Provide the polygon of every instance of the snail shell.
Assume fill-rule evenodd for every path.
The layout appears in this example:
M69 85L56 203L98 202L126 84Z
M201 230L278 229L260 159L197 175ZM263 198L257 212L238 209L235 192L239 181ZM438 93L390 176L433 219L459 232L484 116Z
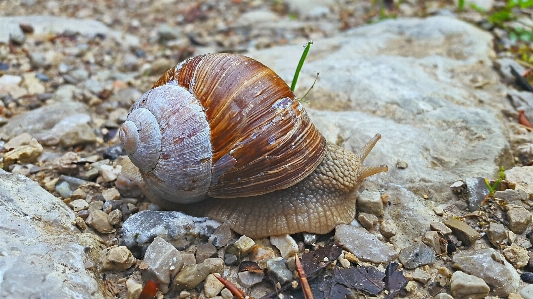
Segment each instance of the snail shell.
M119 132L121 141L134 166L126 167L126 176L135 180L145 195L152 201L168 209L181 209L194 214L210 216L221 221L229 221L235 231L254 237L303 231L312 232L328 232L335 224L350 222L355 216L355 196L353 192L364 177L386 170L386 166L362 168L361 163L380 137L375 137L358 155L327 143L310 120L305 110L282 79L266 66L250 58L240 55L219 53L192 57L166 72L134 105Z
M325 152L325 140L312 123L307 114L284 81L271 70L257 61L241 55L223 54L211 54L194 57L183 62L170 70L156 82L152 89L143 95L134 105L120 132L120 137L131 160L140 170L144 180L154 187L162 198L178 203L190 203L202 200L207 197L226 198L254 196L286 188L300 181L311 173L323 159Z

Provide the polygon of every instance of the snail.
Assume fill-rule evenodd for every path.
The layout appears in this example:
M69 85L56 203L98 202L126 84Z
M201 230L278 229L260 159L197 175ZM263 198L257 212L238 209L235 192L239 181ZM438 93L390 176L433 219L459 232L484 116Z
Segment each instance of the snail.
M234 231L254 238L300 232L327 233L340 223L350 223L355 217L357 196L355 190L364 178L387 170L387 166L362 166L363 161L380 138L378 133L357 154L327 142L311 121L307 113L283 80L270 69L257 61L242 55L218 53L198 56L187 59L168 71L143 95L135 102L119 131L120 140L132 163L123 165L123 175L134 181L149 200L168 210L180 210L192 215L207 216L222 222L227 222Z

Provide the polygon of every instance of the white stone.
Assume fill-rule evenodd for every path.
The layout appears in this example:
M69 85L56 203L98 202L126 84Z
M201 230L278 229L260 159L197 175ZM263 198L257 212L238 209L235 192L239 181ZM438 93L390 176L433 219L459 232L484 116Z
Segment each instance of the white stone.
M296 242L290 235L286 234L284 235L272 236L270 237L270 241L280 252L282 257L286 259L298 253L298 246Z

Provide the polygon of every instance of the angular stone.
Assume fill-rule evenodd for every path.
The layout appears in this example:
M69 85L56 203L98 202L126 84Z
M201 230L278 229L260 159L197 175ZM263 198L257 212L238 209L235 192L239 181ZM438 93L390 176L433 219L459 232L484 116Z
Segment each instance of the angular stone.
M367 231L361 227L355 227L348 225L341 224L336 227L335 238L336 241L342 243L344 248L354 254L359 259L363 261L369 261L375 263L387 263L398 257L398 254L389 247Z
M505 207L507 211L506 215L509 221L509 229L516 234L520 234L524 232L531 223L531 214L528 210L521 206L512 204L509 204Z
M435 251L428 246L420 242L417 243L409 247L405 248L400 251L399 258L400 261L406 269L414 269L419 266L424 265L431 264L435 262Z
M286 234L284 235L272 236L270 237L270 241L280 252L282 257L286 259L298 253L298 246L296 242L290 235Z
M396 235L396 228L394 224L391 220L384 220L380 225L380 232L385 238L389 239Z
M252 239L248 237L243 235L235 242L235 246L240 250L241 254L245 254L251 251L255 243Z
M216 247L210 243L202 243L197 246L196 255L196 259L197 263L201 263L202 262L206 259L212 257L217 251Z
M508 232L503 224L491 222L488 229L487 230L487 236L490 242L497 248L505 244L508 239Z
M190 265L184 266L174 279L174 283L179 290L186 289L190 289L195 287L199 284L210 274L210 270L204 263L200 264Z
M445 236L451 234L452 232L452 230L443 223L441 222L432 222L430 225L431 230L436 231Z
M180 271L183 266L183 261L180 252L173 246L160 237L156 237L152 243L148 247L144 256L144 261L148 266L144 273L144 280L153 279L160 282L160 287L163 293L167 293L172 276L173 277Z
M432 248L435 252L435 253L439 255L442 254L442 250L440 242L441 237L439 236L438 232L434 231L427 231L424 235L422 242Z
M270 277L276 281L283 285L283 284L292 280L292 274L290 270L288 269L285 261L283 258L279 257L279 258L272 259L268 261L267 262L267 269L268 267Z
M452 294L455 298L459 299L463 298L478 299L485 298L488 294L490 290L489 286L485 282L484 280L475 276L467 274L461 271L457 271L453 273L450 283L450 286Z
M444 224L450 228L455 236L466 245L469 246L473 244L476 240L480 238L480 234L464 222L453 218L445 220Z
M238 283L242 286L246 288L252 287L254 285L261 282L262 281L264 277L264 273L257 273L246 271L242 271L244 272L239 272L237 275L238 279Z
M374 227L374 225L378 223L378 219L376 215L360 212L357 218L357 219L362 226L366 229L368 230L372 230Z
M452 259L455 267L466 273L473 275L482 279L490 286L492 290L491 295L506 297L513 292L517 292L520 282L520 278L515 268L501 256L499 252L491 248L485 249L459 251L455 253Z
M383 203L381 199L381 194L376 191L372 191L364 190L360 195L357 201L357 210L361 212L372 214L376 216L383 216L384 211L383 208Z

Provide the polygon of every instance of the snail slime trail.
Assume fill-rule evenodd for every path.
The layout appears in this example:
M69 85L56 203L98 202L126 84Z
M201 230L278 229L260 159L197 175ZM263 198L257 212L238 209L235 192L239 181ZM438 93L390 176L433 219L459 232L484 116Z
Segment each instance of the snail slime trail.
M355 218L356 189L365 178L387 170L387 166L362 166L363 161L380 138L378 133L357 154L327 142L311 121L306 111L282 79L270 69L259 62L242 55L218 53L192 57L170 69L143 95L136 101L120 131L120 139L130 159L123 166L123 175L136 183L148 199L168 210L179 210L197 216L207 216L222 222L228 222L234 231L254 238L299 232L328 233L338 224L351 222Z

